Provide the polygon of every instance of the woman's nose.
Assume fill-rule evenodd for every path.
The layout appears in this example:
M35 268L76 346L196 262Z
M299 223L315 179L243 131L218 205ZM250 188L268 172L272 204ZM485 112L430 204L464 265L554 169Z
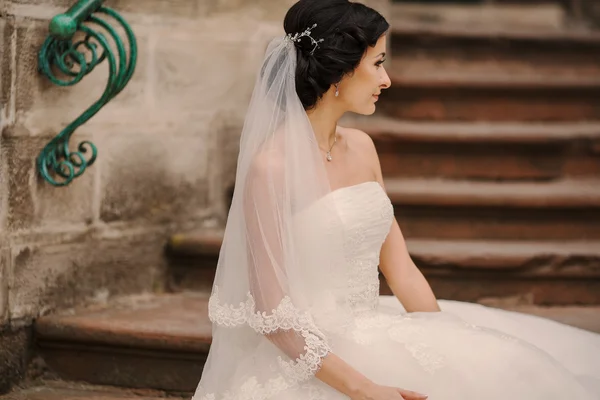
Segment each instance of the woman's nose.
M391 85L391 81L388 74L387 73L387 72L384 68L383 72L383 76L381 88L386 89L390 87Z

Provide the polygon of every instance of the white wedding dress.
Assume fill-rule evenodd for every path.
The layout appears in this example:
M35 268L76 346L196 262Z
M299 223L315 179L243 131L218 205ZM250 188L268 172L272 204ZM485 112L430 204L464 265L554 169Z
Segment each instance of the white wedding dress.
M473 304L440 300L442 313L405 313L398 301L392 296L379 296L378 264L380 250L393 221L393 206L378 182L366 182L335 190L311 206L307 213L317 211L322 201L334 201L340 213L345 234L344 247L350 278L348 283L354 315L352 327L341 332L326 332L332 351L374 382L424 393L432 400L600 400L600 336L592 333L533 316L498 310ZM295 387L284 389L272 398L289 400L302 399L346 399L344 395L313 377ZM327 301L323 301L320 313L326 315ZM248 393L252 392L252 384L248 381ZM305 221L316 221L308 216ZM333 310L336 299L331 299Z

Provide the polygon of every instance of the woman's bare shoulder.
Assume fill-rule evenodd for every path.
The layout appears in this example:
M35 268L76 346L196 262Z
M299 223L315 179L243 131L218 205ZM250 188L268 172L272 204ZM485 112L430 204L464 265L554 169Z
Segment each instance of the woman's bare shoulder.
M348 141L348 145L354 148L365 151L369 154L375 152L376 154L376 149L372 138L365 132L359 129L338 126L340 133L345 136L346 140Z
M353 128L339 127L342 134L346 136L348 142L348 146L363 155L364 155L369 167L375 175L377 180L383 183L380 163L376 148L373 139L365 132L359 129Z

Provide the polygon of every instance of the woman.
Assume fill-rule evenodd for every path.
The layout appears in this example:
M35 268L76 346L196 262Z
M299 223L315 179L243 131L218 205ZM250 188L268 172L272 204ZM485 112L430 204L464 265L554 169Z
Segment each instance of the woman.
M235 189L208 311L213 325L213 344L194 400L247 399L301 399L410 400L427 398L432 400L579 399L600 399L600 337L542 319L460 303L442 303L454 312L441 311L431 289L410 258L384 188L378 159L372 140L363 132L336 125L343 113L373 114L379 93L391 85L384 66L388 22L375 11L363 5L342 0L301 0L288 11L284 24L287 36L271 41L260 71L241 137ZM378 264L398 298L379 299ZM534 338L552 329L559 340L544 343ZM506 329L496 330L482 325L499 326Z

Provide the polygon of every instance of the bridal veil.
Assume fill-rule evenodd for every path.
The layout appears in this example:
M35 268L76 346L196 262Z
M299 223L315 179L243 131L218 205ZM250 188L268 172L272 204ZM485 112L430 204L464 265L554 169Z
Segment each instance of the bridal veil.
M223 399L263 399L305 382L317 372L324 358L330 351L327 332L342 331L351 319L350 305L351 297L345 295L347 276L344 266L343 233L336 222L339 216L334 203L326 201L331 190L322 155L307 115L296 92L295 78L297 49L287 36L271 40L258 75L241 136L235 188L219 258L215 281L209 303L209 316L213 324L213 339L209 356L194 400Z

